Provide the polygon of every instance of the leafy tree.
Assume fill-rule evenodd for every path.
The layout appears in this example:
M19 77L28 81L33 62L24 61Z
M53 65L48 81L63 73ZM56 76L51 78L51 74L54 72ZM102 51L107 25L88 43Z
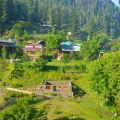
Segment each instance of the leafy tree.
M19 23L17 25L16 23L13 27L13 29L15 36L15 38L22 37L24 34L24 27Z
M3 46L2 51L2 56L3 60L6 60L7 53L6 48L7 47Z
M64 54L61 59L61 69L63 73L64 71L62 63L66 64L67 63L71 60L70 59L69 55L65 54ZM63 77L64 77L64 76L63 75Z
M5 24L9 25L13 19L14 10L12 9L14 8L13 5L13 0L9 1L10 0L1 0L0 2L2 3L1 10L2 8L1 15L2 24L6 25ZM12 13L12 17L11 15Z
M46 64L47 64L47 60L45 60L40 56L36 58L35 61L34 65L35 71L39 71L38 72L43 69Z
M32 23L30 24L34 24L38 23L42 24L43 21L47 21L49 24L56 25L57 30L61 30L61 26L65 29L69 29L72 33L73 36L81 30L87 31L90 33L105 33L110 36L117 38L120 34L119 35L120 31L119 23L120 25L119 16L120 11L118 7L114 6L114 4L112 4L112 1L104 0L98 2L98 0L88 0L83 0L85 1L79 0L65 0L67 1L61 0L55 0L57 1L49 0L40 0L42 1L36 0L1 0L0 3L0 9L1 7L0 16L0 26L2 34L4 30L9 27L8 24L9 26L12 22L21 21L26 21ZM65 28L62 26L66 26ZM110 14L113 13L115 14ZM90 19L93 18L95 19Z
M1 119L2 120L19 120L17 119L24 120L33 120L40 119L42 118L42 114L44 111L45 110L41 109L40 110L31 105L34 101L34 99L29 96L27 97L20 98L17 100L17 104L16 104L13 106L7 109L2 112L0 117Z
M81 44L81 53L79 54L83 54L84 58L87 58L89 60L93 60L97 59L98 56L101 48L99 41L99 38L95 37L93 37L92 40L90 40L86 41Z
M55 27L52 27L52 34L56 34L56 30Z
M72 53L71 51L69 56L71 60L77 60L78 58L78 53L76 53L72 51Z
M48 50L52 50L53 52L53 56L54 56L55 49L56 49L61 45L59 44L63 41L62 40L58 35L51 34L53 35L48 36L46 42L46 49ZM53 58L54 58L55 57L53 57Z
M24 35L23 36L24 40L27 40L29 37L29 35L27 31L25 29L24 31Z
M111 54L107 54L102 57L102 58L91 63L91 64L88 68L88 72L89 74L88 79L90 80L91 84L91 88L92 90L97 92L101 97L102 98L103 98L105 103L109 106L115 106L117 109L118 114L120 114L120 94L119 96L120 91L119 88L120 82L119 77L120 79L120 68L119 64L120 56L120 52L118 52Z
M46 46L47 50L53 50L57 48L59 44L59 40L57 35L52 35L48 36L48 37L46 41Z
M88 27L87 31L90 37L91 36L92 36L96 33L97 29L96 27L98 26L96 25L94 20L92 18L91 21L90 19L88 23Z
M66 36L67 34L65 30L61 30L58 32L58 36L63 40L66 41Z
M33 40L37 41L37 32L35 31L33 31L33 34L35 39Z
M10 54L9 57L11 59L15 59L16 57L16 53L12 53L14 54Z
M10 79L17 78L18 79L23 76L24 71L23 66L23 64L19 63L15 63L14 66L14 68L9 77Z
M61 60L62 60L63 63L68 63L70 60L69 55L65 54L66 55L63 55Z
M70 29L73 36L76 34L76 30L78 30L78 24L77 26L78 21L77 18L77 14L75 13L77 13L73 5L72 10L72 11L70 19Z
M0 60L0 79L3 80L5 86L6 74L7 69L9 66L8 61L4 60Z
M120 36L117 40L110 43L110 50L113 52L119 51L120 49Z
M10 31L14 34L14 38L16 38L16 41L17 45L21 47L22 48L25 44L25 39L26 41L28 37L29 39L29 36L26 30L24 30L24 26L23 28L22 24L19 23L14 25L12 30Z

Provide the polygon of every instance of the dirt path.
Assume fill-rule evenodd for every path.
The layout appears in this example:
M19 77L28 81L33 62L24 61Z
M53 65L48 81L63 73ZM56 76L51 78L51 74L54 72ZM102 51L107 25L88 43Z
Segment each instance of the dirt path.
M33 93L28 91L22 90L11 88L5 88L8 90L19 92L27 94L31 94Z

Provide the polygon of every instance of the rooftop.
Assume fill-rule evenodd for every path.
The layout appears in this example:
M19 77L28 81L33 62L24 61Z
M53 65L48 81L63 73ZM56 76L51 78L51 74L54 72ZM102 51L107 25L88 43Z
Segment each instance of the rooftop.
M13 41L9 40L0 40L0 43L15 43Z
M64 51L80 51L80 44L76 43L72 42L74 41L69 40L69 41L62 42L60 46L63 52Z
M9 47L16 48L19 47L15 44L16 43L10 40L0 40L0 46L4 46Z

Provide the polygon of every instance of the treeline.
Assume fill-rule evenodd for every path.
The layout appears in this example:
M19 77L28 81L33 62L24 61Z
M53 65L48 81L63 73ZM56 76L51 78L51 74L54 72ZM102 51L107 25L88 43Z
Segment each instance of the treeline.
M104 32L108 35L114 37L118 37L120 34L120 9L113 4L110 0L103 0L105 1L97 0L70 0L0 0L0 9L1 7L0 14L0 32L2 32L12 23L19 20L26 21L28 21L33 24L38 23L42 24L43 21L47 21L48 24L57 25L55 26L59 29L66 29L66 28L71 31L72 31L72 35L78 33L78 31L83 30L87 31L90 34L96 33L99 31Z

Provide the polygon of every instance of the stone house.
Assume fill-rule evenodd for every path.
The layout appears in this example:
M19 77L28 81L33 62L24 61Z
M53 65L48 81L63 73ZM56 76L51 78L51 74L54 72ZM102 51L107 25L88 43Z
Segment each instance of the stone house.
M44 96L48 95L53 94L60 97L73 97L72 87L72 83L71 82L59 81L46 81L42 83L42 84L37 86L33 88L31 92L35 93L35 95L46 95Z

